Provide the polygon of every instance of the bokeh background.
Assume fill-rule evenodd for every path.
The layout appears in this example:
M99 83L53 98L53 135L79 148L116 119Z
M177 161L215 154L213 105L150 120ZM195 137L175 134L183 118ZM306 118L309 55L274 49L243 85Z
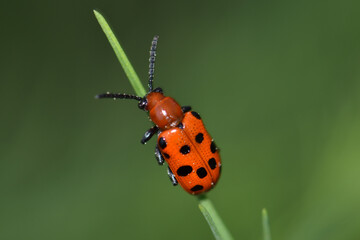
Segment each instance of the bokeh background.
M155 140L144 146L139 143L143 133L151 126L145 113L138 110L136 101L95 100L93 95L107 91L134 93L93 14L92 9L98 9L109 21L139 76L146 84L149 46L153 35L160 34L156 67L155 85L162 87L182 105L190 105L200 113L221 151L223 162L223 174L216 188L208 194L236 239L261 239L261 209L266 207L269 213L273 239L302 240L356 240L360 239L360 60L360 4L357 0L329 1L244 0L240 1L138 1L124 0L52 1L1 1L0 88L1 119L0 142L0 240L42 239L213 239L212 234L198 208L197 200L169 182L165 167L158 166L153 155Z

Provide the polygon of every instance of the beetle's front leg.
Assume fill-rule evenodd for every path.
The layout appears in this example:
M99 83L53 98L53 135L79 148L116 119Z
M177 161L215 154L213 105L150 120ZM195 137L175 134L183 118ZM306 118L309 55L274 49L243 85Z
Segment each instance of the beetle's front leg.
M159 165L163 165L163 164L165 160L158 147L158 145L156 145L155 150L155 156L157 161Z
M171 182L172 182L173 186L174 186L178 185L178 181L176 180L175 176L172 172L170 168L168 166L167 172Z
M154 134L158 132L159 129L156 125L154 126L147 131L145 133L141 141L142 144L144 144L151 139L151 138Z
M191 109L191 106L183 106L182 108L181 106L183 113L185 113L191 111L192 107Z

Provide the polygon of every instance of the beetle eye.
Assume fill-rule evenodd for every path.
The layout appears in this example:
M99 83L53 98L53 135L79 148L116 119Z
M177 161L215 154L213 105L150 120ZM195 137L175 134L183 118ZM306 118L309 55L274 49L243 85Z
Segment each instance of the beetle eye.
M147 102L146 98L143 98L143 99L139 101L138 106L141 110L145 110L146 105L147 107Z
M154 88L153 92L163 93L163 92L162 88L159 87L155 89Z

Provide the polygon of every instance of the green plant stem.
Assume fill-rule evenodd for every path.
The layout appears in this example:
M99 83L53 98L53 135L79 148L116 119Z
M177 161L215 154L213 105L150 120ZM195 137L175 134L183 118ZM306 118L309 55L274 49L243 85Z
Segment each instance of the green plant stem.
M217 240L232 240L233 238L227 228L218 214L210 199L208 199L206 195L202 195L198 197L199 203L199 208L209 225L214 235Z
M129 61L125 53L121 47L119 43L106 20L98 11L94 10L94 13L98 21L110 43L115 53L127 76L137 95L144 96L146 92L135 71ZM210 227L214 235L217 240L231 240L233 239L230 233L226 227L217 213L213 205L209 199L204 195L199 197L199 207Z
M264 208L262 211L262 216L263 232L263 239L266 240L271 240L270 228L269 224L269 220L267 212L268 211Z
M146 95L146 92L140 80L132 66L125 53L118 41L115 35L111 29L109 25L105 19L98 11L94 10L93 11L101 27L105 34L113 49L129 80L137 95L142 97Z

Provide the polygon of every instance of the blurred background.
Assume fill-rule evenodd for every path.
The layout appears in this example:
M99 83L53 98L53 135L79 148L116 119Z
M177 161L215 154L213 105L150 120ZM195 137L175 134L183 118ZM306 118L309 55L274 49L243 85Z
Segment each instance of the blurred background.
M223 164L222 176L216 187L208 195L236 239L262 239L261 211L265 206L269 213L273 239L302 240L334 239L360 240L360 67L360 27L359 2L354 0L331 1L249 1L132 1L128 0L48 1L1 1L0 88L1 119L0 132L0 239L55 239L213 239L212 233L197 207L197 200L178 187L173 187L168 179L165 166L158 166L154 157L155 139L145 146L140 144L141 135L151 126L145 113L139 110L135 101L95 100L93 95L107 91L134 93L92 11L98 9L109 22L142 81L146 84L150 43L155 33L160 35L154 83L183 105L190 105L201 114L209 131L221 149Z

